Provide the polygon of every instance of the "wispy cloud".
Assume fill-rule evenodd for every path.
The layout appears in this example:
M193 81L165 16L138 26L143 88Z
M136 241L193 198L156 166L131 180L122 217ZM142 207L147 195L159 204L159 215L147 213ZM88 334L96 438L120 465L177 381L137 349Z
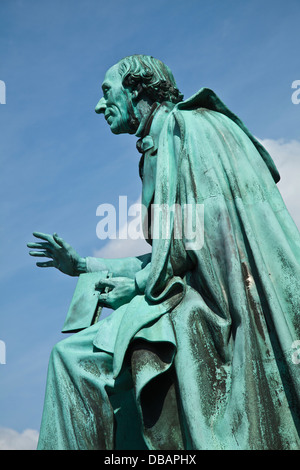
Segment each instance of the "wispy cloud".
M272 157L278 169L281 176L281 180L278 184L278 188L290 213L299 229L300 229L300 209L299 205L300 195L299 179L300 169L300 141L294 140L287 141L283 139L276 140L268 139L260 139L260 141L268 151Z
M0 428L0 450L36 450L39 435L38 431L31 429L26 429L20 433L12 429L8 428Z

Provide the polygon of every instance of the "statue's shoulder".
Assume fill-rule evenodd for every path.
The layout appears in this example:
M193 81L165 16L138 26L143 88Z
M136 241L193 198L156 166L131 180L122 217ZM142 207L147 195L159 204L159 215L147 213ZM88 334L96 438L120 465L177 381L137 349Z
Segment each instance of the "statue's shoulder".
M165 130L170 130L174 125L178 124L182 131L182 135L186 133L182 130L187 128L191 130L196 126L201 125L202 118L205 120L208 113L217 111L221 111L221 107L215 105L220 101L215 93L210 88L201 88L200 90L189 98L176 104L169 114L164 127Z
M262 157L269 169L276 183L280 180L280 175L271 157L267 151L262 145L251 133L237 115L232 112L216 94L213 90L203 87L196 93L186 100L176 104L172 113L177 113L177 121L182 128L186 120L186 117L192 114L197 117L198 123L200 118L205 120L205 113L192 113L189 111L201 110L217 112L230 119L239 126L241 130L245 133L252 142ZM190 127L195 120L196 119L188 119L187 121Z
M190 126L195 119L193 118L197 117L196 121L197 121L206 115L212 111L213 112L217 111L223 114L228 114L228 110L222 102L212 90L208 88L201 88L199 91L187 99L176 104L172 110L169 116L169 120L175 119L178 123L188 121Z
M213 103L220 101L216 94L210 88L203 87L189 98L178 103L175 107L176 110L192 110L196 108L202 108L202 107L210 109L210 108L215 109L215 104L212 106Z
M226 115L234 115L231 112L214 91L207 87L203 87L197 92L189 98L176 104L174 111L175 112L194 110L196 109L203 108L210 110L219 112Z

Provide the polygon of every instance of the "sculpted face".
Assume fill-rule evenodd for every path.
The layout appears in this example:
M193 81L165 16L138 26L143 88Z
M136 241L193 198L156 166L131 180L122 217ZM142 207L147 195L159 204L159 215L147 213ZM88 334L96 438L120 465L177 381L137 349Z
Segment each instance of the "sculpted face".
M118 71L118 64L116 64L107 71L102 86L103 96L98 103L95 109L95 111L99 114L103 113L108 124L114 134L129 133L134 133L137 126L132 124L137 120L134 111L132 101L132 94L129 90L124 88L122 84L122 78Z

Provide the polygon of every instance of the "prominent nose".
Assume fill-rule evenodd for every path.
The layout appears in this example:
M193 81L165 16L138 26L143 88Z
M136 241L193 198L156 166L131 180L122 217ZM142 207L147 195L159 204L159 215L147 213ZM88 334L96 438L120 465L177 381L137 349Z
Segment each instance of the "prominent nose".
M105 99L102 97L99 101L96 106L95 111L98 114L100 114L105 112L106 106Z

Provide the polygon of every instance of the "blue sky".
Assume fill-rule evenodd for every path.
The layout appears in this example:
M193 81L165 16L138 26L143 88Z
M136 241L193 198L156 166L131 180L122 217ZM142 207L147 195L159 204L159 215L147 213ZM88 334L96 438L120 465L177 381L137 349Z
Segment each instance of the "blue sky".
M84 257L103 252L118 257L128 254L125 245L99 240L96 235L96 207L103 203L117 204L120 195L126 195L130 205L139 198L141 187L137 169L139 156L135 148L135 138L127 135L116 136L111 133L102 116L95 115L94 108L101 95L101 83L108 68L123 57L135 53L150 54L164 61L172 69L178 86L186 98L203 86L211 87L227 105L270 150L282 174L281 191L296 222L300 226L298 177L300 149L300 106L292 103L292 81L300 79L298 48L300 0L184 0L121 1L81 0L0 0L0 79L6 83L6 105L0 105L0 216L1 295L0 300L0 339L6 343L6 364L0 364L0 431L0 444L5 441L5 429L19 433L27 429L39 430L49 355L54 344L65 336L60 333L77 279L70 278L53 269L40 269L35 266L35 260L29 257L26 243L33 240L32 231L56 232L64 238Z

